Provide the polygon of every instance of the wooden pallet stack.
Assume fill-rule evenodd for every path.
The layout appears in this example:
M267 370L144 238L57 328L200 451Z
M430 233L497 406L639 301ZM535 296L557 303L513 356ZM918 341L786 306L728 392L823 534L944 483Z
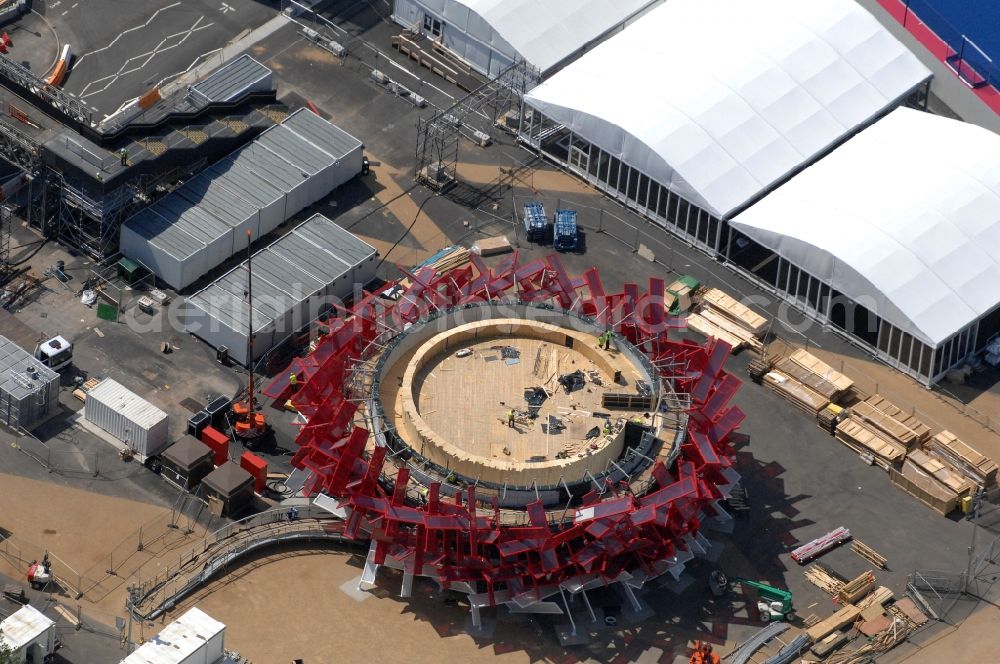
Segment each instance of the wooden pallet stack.
M765 374L762 381L763 385L794 405L815 417L817 413L828 405L829 400L796 380L779 371L772 370Z
M859 418L878 429L909 449L913 449L926 441L930 436L930 428L921 421L878 394L874 394L868 397L863 401L852 406L852 412Z
M993 460L980 453L959 439L949 431L945 430L935 435L925 446L926 451L943 461L947 461L960 473L979 487L988 488L996 484L998 466Z
M708 288L699 292L699 304L695 311L688 315L688 327L693 330L707 337L714 337L725 341L733 347L734 352L743 348L749 348L759 351L763 348L761 339L766 332L768 321L718 288Z
M854 384L853 380L849 378L840 372L835 370L827 364L804 349L797 349L789 355L789 359L836 386L841 393L845 393L852 388Z
M855 604L871 592L875 587L875 578L873 572L869 570L843 585L839 590L837 594L838 599L843 605Z
M903 463L907 449L886 436L882 435L876 430L866 427L863 423L852 417L848 417L837 424L835 438L856 452L864 458L869 459L874 463L885 470Z

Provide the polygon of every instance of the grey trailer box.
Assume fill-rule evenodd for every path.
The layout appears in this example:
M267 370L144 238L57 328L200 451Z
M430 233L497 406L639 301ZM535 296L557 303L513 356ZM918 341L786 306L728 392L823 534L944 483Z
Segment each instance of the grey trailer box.
M44 365L27 351L5 337L0 336L0 421L15 429L30 430L43 421L58 408L60 377L58 373Z
M271 183L270 179L240 166L230 159L225 159L205 171L216 178L227 188L235 192L241 197L257 207L259 212L259 232L262 236L270 233L286 221L286 195L280 188Z
M101 428L136 451L140 455L146 457L159 454L168 444L168 417L166 413L112 379L105 378L87 393L84 411L85 419Z
M194 282L207 271L208 256L206 244L185 231L173 221L164 218L148 207L131 218L121 227L119 241L120 250L123 255L145 265L160 279L174 289L179 290Z
M308 173L297 164L284 158L255 141L233 153L229 159L235 163L267 179L285 193L285 219L292 217L310 204L309 193Z
M235 101L251 93L272 91L273 87L271 70L250 56L245 54L211 73L203 80L189 88L189 93L211 103L221 103Z
M363 144L356 138L308 109L301 109L294 112L281 124L290 129L330 156L334 168L325 170L324 174L328 178L325 183L330 192L362 172Z

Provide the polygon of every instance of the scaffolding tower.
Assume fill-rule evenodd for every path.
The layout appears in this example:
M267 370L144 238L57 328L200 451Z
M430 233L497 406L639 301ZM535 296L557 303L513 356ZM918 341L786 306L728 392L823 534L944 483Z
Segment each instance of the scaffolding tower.
M540 79L540 72L524 60L519 60L500 72L496 77L455 102L452 106L438 111L428 118L421 118L418 122L415 168L415 178L436 190L443 190L455 181L460 136L464 136L475 143L485 147L491 143L497 129L506 127L516 134L524 93L536 85Z

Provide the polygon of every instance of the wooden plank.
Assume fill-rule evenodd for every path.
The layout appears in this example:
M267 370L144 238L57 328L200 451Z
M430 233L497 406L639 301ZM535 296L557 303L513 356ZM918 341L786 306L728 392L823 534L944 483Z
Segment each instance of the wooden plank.
M754 336L751 332L722 314L711 308L702 307L697 313L711 323L731 334L739 338L744 340L745 345L753 349L758 350L762 349L762 342Z
M899 472L895 468L889 470L890 480L894 485L903 490L943 516L948 516L958 505L958 496L945 488L921 471L907 459Z
M851 412L858 417L890 437L908 450L914 448L918 443L917 435L915 431L878 408L867 402L859 402L851 407Z
M870 547L856 538L852 540L851 547L853 551L863 558L871 562L881 569L885 569L887 565L887 559Z
M949 431L945 430L935 435L929 442L929 448L938 455L945 458L953 464L958 470L981 486L988 487L996 483L998 466L992 459L982 454L958 438Z
M854 622L860 616L860 609L853 605L846 605L834 614L816 625L806 630L807 635L814 643L824 638L830 634Z
M888 467L902 462L906 453L906 448L880 435L877 431L870 429L862 422L852 416L840 421L837 425L835 434L836 438L849 447L862 454L872 454L881 467L888 469Z
M875 586L875 579L873 573L869 570L845 584L837 593L838 599L845 604L853 604L871 592Z
M829 401L835 401L843 393L836 385L787 358L783 357L775 359L773 367L791 377L823 396Z
M930 427L909 413L905 411L879 394L874 394L865 399L865 402L890 416L903 424L915 432L918 442L925 442L930 436Z
M719 339L725 341L732 347L734 352L745 345L745 341L729 333L710 322L708 320L696 313L691 313L686 317L688 328L704 336Z
M826 398L790 377L778 371L770 371L763 377L762 384L807 412L814 416L820 410L826 407L829 402Z
M730 318L757 336L763 335L767 328L768 320L753 311L724 292L716 288L708 288L702 294L702 302Z
M792 353L789 357L792 361L798 363L804 368L816 374L837 386L839 390L844 391L851 389L854 384L853 380L838 371L835 370L827 364L804 349L798 349Z

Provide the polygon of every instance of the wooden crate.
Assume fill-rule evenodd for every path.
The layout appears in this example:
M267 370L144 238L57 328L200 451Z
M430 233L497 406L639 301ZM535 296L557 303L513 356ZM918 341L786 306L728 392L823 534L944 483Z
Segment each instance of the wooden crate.
M818 411L826 407L829 402L826 398L790 377L778 371L769 371L763 378L762 384L814 417Z
M946 430L935 435L929 442L928 447L930 451L952 463L960 472L979 486L989 487L996 483L998 466L993 460L980 453L965 443L950 432Z
M826 380L836 385L839 390L843 392L852 388L854 383L852 379L837 371L821 360L805 350L799 349L789 355L789 359Z
M973 483L957 470L946 460L931 455L920 449L911 451L907 456L907 460L911 462L920 470L949 490L961 497L970 493L974 487Z
M947 516L958 506L959 496L945 488L921 471L907 459L900 470L893 468L889 470L890 480L894 485L903 490L943 516Z
M875 463L886 470L895 465L902 463L906 453L906 448L885 437L881 436L879 432L870 428L863 422L851 416L837 423L835 437L850 448L863 455L871 455Z
M906 426L914 432L919 443L922 443L930 437L930 427L917 418L903 410L879 394L873 394L865 399L865 403L881 411Z
M747 341L728 332L696 313L691 313L686 318L688 328L706 337L719 339L729 344L734 352L741 350Z
M760 340L751 332L722 314L709 307L701 307L697 313L704 319L738 338L742 340L746 346L755 350L761 350L763 346Z
M765 333L768 325L768 320L753 311L724 292L716 288L708 288L702 294L702 303L716 310L736 322L756 336L760 337Z

